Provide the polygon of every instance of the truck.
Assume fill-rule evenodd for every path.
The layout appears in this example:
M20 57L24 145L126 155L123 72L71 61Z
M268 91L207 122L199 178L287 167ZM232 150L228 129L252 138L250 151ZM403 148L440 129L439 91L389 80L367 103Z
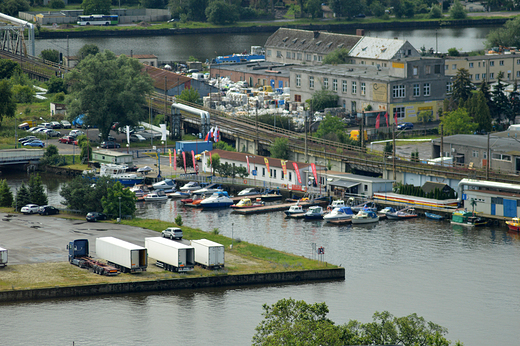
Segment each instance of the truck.
M28 130L30 128L39 126L38 125L36 121L25 120L27 121L25 121L19 125L18 124L18 128L24 130Z
M207 239L200 239L198 240L191 240L191 245L195 250L195 262L200 265L204 268L211 269L219 269L224 267L224 261L225 253L223 245L212 241Z
M195 265L195 251L193 247L185 244L160 237L153 237L149 238L145 238L145 246L149 252L149 256L157 260L156 265L169 271L176 272L185 272L193 270Z
M146 271L148 263L147 249L144 247L130 243L114 237L103 237L99 238L96 238L96 252L99 257L105 259L107 263L115 267L125 274L125 272L136 273Z
M70 242L67 246L69 252L68 257L69 263L70 263L79 267L88 269L96 274L102 275L113 276L120 274L120 271L116 268L112 266L102 262L90 257L89 252L89 243L88 239L77 239Z
M0 267L4 267L7 265L8 261L8 250L4 248L0 247Z

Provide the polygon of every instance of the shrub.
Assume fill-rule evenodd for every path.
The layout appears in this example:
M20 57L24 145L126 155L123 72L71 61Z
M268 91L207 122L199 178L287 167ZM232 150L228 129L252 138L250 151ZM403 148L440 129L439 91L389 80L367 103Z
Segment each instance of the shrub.
M181 226L183 225L182 217L181 215L177 215L175 219L175 221L174 219L176 225Z
M60 0L51 0L49 3L49 7L53 9L61 9L65 8L65 4L64 1Z

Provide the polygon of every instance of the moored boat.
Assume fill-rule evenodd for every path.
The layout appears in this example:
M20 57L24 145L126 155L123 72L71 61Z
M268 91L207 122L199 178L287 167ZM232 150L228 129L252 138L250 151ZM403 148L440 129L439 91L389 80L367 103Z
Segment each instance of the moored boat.
M202 188L202 186L197 182L189 182L187 183L179 189L180 191L185 192L191 192Z
M379 216L373 211L368 211L360 210L356 215L352 216L352 224L363 224L374 223L379 221Z
M176 187L176 185L175 180L171 179L165 179L163 180L152 184L152 187L156 190L169 190L174 191Z
M302 207L298 202L297 204L290 206L290 208L289 209L284 211L285 215L288 216L297 215L301 215L305 214L305 212Z
M520 218L516 217L515 218L511 218L513 219L509 221L506 221L506 223L508 226L509 230L519 232L520 230Z
M323 219L324 212L322 207L320 206L311 206L304 215L305 219Z
M349 207L338 207L333 209L330 213L324 215L323 218L326 222L341 220L346 220L351 219L354 214L351 208Z
M387 212L386 215L387 219L392 220L402 220L416 218L418 217L418 215L413 208L411 208L407 207L398 211L391 213L393 212Z
M345 207L345 203L344 200L334 200L327 208L328 210L332 210L336 208L338 208Z
M103 177L108 177L118 181L122 184L126 186L133 186L137 184L141 184L145 178L134 173L127 173L128 167L124 165L112 164L101 164L99 172L93 171L84 171L83 174L94 174L94 178Z
M253 208L258 207L265 206L265 203L261 201L261 199L259 198L254 202L250 200L252 199L247 198L243 198L236 204L231 205L231 208Z
M444 216L438 214L427 212L425 212L425 216L430 219L435 220L444 220Z
M452 214L451 224L455 224L460 225L471 227L485 226L489 224L489 220L483 217L476 215L476 213L468 211L464 209L465 210L457 210L454 212Z
M193 191L192 193L195 194L207 194L207 193L211 194L217 192L223 191L222 186L218 184L210 184L204 187Z
M262 193L258 190L259 189L254 188L246 188L242 190L236 195L239 196L243 196L258 195Z
M225 191L220 191L222 192L216 192L214 193L209 197L201 201L199 205L204 208L225 208L229 207L234 204L233 202Z
M364 211L368 211L377 212L377 207L376 203L372 202L366 202L366 203L356 206L351 207L354 212Z
M147 202L154 201L164 201L168 199L168 197L163 190L159 190L156 192L151 192L144 196L144 200Z
M391 207L386 207L379 212L380 214L395 213L397 210L395 208Z
M132 187L129 188L130 191L134 192L137 198L140 199L142 198L150 192L147 186L143 184L137 184Z

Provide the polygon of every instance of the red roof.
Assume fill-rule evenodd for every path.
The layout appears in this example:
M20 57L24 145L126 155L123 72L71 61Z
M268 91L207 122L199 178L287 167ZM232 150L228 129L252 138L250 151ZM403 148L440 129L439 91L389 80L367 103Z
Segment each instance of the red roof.
M157 89L164 90L165 84L165 77L166 79L166 89L169 90L176 87L184 84L191 81L191 78L169 71L147 65L143 65L144 70L147 72L154 81L154 87Z
M265 164L264 160L265 156L253 155L248 153L234 152L227 151L218 149L215 149L210 152L212 154L217 154L223 159L237 161L246 163L246 156L249 156L249 160L250 164ZM267 157L270 167L282 168L281 159ZM299 169L306 168L310 166L310 164L301 162L296 162ZM287 168L292 170L294 161L287 160Z

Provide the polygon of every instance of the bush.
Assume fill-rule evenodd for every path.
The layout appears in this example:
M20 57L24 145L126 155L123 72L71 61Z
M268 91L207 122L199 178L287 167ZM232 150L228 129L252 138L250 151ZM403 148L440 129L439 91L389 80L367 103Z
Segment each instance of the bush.
M60 0L51 0L49 3L49 7L53 9L61 9L65 8L65 4L64 1Z
M179 226L179 227L183 225L182 217L181 215L177 215L174 221L175 221L175 224Z

